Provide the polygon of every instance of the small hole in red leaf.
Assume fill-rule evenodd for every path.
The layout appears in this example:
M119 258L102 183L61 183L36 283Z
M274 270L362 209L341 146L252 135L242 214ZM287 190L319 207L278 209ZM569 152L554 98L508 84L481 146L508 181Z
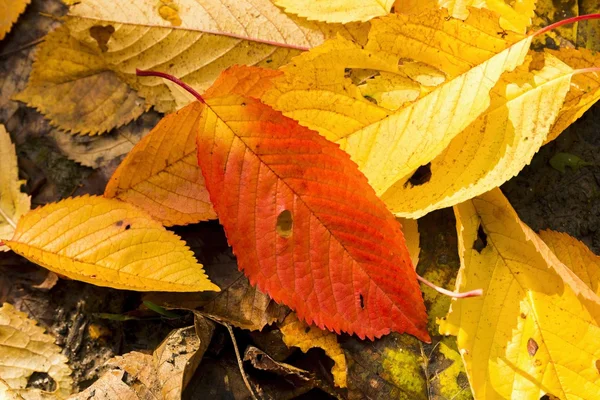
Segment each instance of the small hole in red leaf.
M288 210L284 210L279 214L277 218L276 230L280 237L288 238L292 236L293 220L292 213Z
M359 294L360 307L364 310L365 306L364 302L364 298L362 294Z

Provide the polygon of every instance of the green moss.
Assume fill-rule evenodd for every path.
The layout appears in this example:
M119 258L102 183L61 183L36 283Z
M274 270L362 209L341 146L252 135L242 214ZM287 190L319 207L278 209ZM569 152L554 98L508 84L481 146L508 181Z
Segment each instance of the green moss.
M423 375L422 364L422 360L420 356L406 349L400 348L389 348L384 350L382 360L382 365L386 380L405 391L414 393L416 396L421 397L423 393L427 392L427 386L426 381Z
M433 391L442 398L461 400L467 400L473 398L470 390L462 362L461 358L457 350L451 347L450 338L445 338L438 346L439 353L447 360L451 361L450 365L442 371L436 372L436 381L433 382L432 386Z

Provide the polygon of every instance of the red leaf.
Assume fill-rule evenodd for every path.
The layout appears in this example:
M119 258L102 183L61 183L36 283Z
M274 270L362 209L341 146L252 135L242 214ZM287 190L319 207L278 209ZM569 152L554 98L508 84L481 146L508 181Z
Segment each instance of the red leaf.
M199 163L204 175L211 200L237 257L239 266L251 281L277 301L292 307L301 318L322 328L356 334L360 337L379 337L392 331L406 332L428 341L425 307L399 224L377 196L357 167L338 146L257 100L233 95L209 99L200 120L197 141Z

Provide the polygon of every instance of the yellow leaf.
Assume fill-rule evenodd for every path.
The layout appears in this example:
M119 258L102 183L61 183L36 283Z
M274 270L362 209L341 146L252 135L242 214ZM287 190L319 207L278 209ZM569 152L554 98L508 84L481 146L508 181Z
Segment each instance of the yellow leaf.
M594 72L592 73L578 74L573 77L571 83L571 87L557 120L554 124L546 141L547 143L555 139L569 126L578 119L594 104L600 99L600 73ZM593 67L600 67L600 54L584 49L576 49L563 47L558 50L550 50L546 49L545 51L555 56L574 69L581 69Z
M284 8L286 12L299 15L310 20L317 20L332 23L346 23L356 21L366 21L376 17L388 14L395 0L275 0L275 4Z
M406 245L410 255L410 257L414 267L416 268L418 264L420 251L420 236L418 228L418 223L416 219L412 219L396 218L401 223L402 227L402 231L405 237Z
M583 243L567 234L548 230L544 230L539 233L540 237L558 258L562 262L568 267L588 286L597 294L600 295L600 257L596 255Z
M194 102L173 114L166 115L156 126L127 156L112 176L105 190L105 196L111 198L115 197L141 208L166 226L183 225L216 218L202 174L197 162L196 145L196 127L202 108L201 102Z
M26 314L17 310L10 304L4 303L0 310L0 380L10 387L15 394L22 396L25 400L45 398L64 399L71 393L72 386L71 371L67 364L67 358L60 354L61 349L54 344L55 339L51 335L44 333L44 329L38 326L36 322L28 318ZM28 379L34 372L47 373L56 384L56 389L53 393L44 392L38 389L27 388ZM0 393L2 393L2 386L0 382Z
M142 291L187 291L220 290L217 286L211 283L189 249L179 237L168 231L158 222L153 220L143 211L119 200L85 196L65 200L39 208L25 215L19 222L13 239L5 242L13 251L50 270L64 276L100 286Z
M20 187L24 182L18 180L18 173L17 158L15 152L15 148L11 141L9 134L6 131L4 125L0 124L0 241L10 239L13 235L18 222L22 216L30 210L31 201L29 196L21 192ZM6 245L0 245L0 252L11 250Z
M284 64L301 51L320 44L327 38L340 33L348 37L355 37L365 40L368 24L345 26L311 22L287 15L269 0L182 0L175 2L164 0L143 0L132 2L115 2L111 0L88 0L72 7L66 24L75 38L88 45L100 49L101 56L111 70L116 72L160 112L171 112L184 105L180 96L171 92L170 87L160 78L139 80L135 75L135 68L161 70L180 78L200 92L206 90L224 69L236 64L256 65L274 69Z
M469 17L469 7L486 8L498 13L500 17L500 24L502 28L521 33L525 33L527 29L531 24L535 9L537 0L515 0L511 1L501 0L438 0L438 4L449 9L451 16L455 18L464 19Z
M457 335L457 342L475 397L483 399L501 399L505 398L536 399L547 393L563 399L594 399L600 391L600 378L596 363L600 356L597 340L600 334L600 305L583 294L585 285L582 281L565 283L564 277L571 273L562 263L552 257L552 253L534 233L521 222L498 188L479 197L455 206L461 263L456 290L463 291L478 288L485 289L482 297L454 300L446 320L440 322L440 333Z
M456 20L446 21L441 11L418 17L390 15L374 21L365 50L345 39L338 38L297 57L292 64L283 68L283 77L273 79L274 89L266 94L264 101L302 124L318 131L329 139L337 142L351 156L379 195L423 165L428 163L445 149L452 139L466 128L490 105L490 90L495 86L503 72L512 70L522 63L532 40L528 36L509 47L510 43L503 39L488 13L482 11L472 24ZM392 113L359 97L360 93L343 75L343 68L366 68L389 72L397 72L391 66L402 58L411 57L416 61L425 63L442 71L454 79L432 89L430 93Z
M345 354L337 341L337 336L335 333L321 329L315 326L310 326L297 318L296 314L292 312L286 318L280 325L280 329L283 336L284 343L289 347L295 346L305 353L312 348L321 348L334 362L332 369L335 385L343 388L347 387L347 366Z
M20 100L37 109L49 119L51 124L71 133L97 135L128 123L142 114L146 108L144 100L117 77L114 72L108 71L105 63L93 49L74 40L66 27L62 26L46 36L36 54L36 59L26 89L15 96L15 100Z
M392 111L397 109L406 103L414 101L420 96L421 92L420 86L410 78L399 75L383 72L382 71L379 75L359 86L362 95L366 98L371 98L375 100L377 105Z
M11 30L12 26L17 20L20 14L24 11L26 7L30 2L30 0L0 0L0 40L4 39L7 33Z
M380 196L393 213L406 218L418 218L434 210L455 205L499 186L514 176L529 163L544 142L558 116L569 88L571 77L575 71L555 57L548 55L543 69L529 72L530 66L529 62L510 73L503 75L491 93L492 99L490 107L451 141L446 149L430 163L428 181L414 183L407 177L398 182Z

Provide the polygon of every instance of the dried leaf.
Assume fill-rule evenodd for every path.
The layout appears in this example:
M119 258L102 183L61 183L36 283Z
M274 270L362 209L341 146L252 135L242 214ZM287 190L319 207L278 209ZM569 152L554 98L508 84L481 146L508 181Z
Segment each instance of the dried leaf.
M499 186L514 176L527 165L543 144L559 114L570 85L571 78L575 71L555 57L548 55L543 70L529 72L529 62L504 75L491 92L492 99L490 107L451 141L446 149L432 161L429 167L430 174L426 182L411 183L410 177L402 179L382 194L381 198L396 215L408 218L418 218L431 211L455 205Z
M312 379L308 371L295 367L292 365L273 360L268 354L253 346L249 346L244 353L243 361L250 361L253 367L257 369L271 372L288 379L292 376L302 381L308 381Z
M314 20L323 21L331 23L346 23L356 21L366 21L376 17L388 14L395 0L290 0L276 0L275 4L281 7L288 13L296 14L309 20Z
M378 337L391 331L407 332L427 341L428 335L423 328L426 318L414 271L398 224L345 153L328 141L256 100L233 95L208 100L199 127L197 146L199 160L214 207L238 258L239 266L254 284L278 302L282 302L296 311L299 317L322 328L355 333L361 337Z
M595 343L600 331L600 305L584 296L583 282L576 277L566 284L561 269L566 269L535 234L521 222L498 188L455 207L461 264L456 290L463 291L483 286L484 296L471 299L454 300L448 317L440 325L440 333L457 335L457 341L475 398L510 398L537 399L547 393L563 398L594 398L600 386L600 378L595 363L600 356L600 350ZM473 245L479 239L483 244Z
M323 330L317 327L308 325L304 322L299 320L295 313L290 313L286 318L279 326L283 336L283 340L288 347L296 346L305 353L312 348L321 348L334 361L334 365L331 371L334 378L335 385L343 388L347 387L347 369L346 358L337 340L337 335L331 332Z
M5 243L15 252L52 271L70 278L97 285L132 290L192 291L219 290L217 286L211 283L187 246L174 234L168 231L159 223L153 220L144 212L128 204L117 200L91 196L85 196L69 199L39 208L27 214L19 221L14 237Z
M115 73L108 70L105 63L95 50L80 43L71 37L68 27L61 26L45 37L36 54L36 58L27 88L14 97L37 109L49 119L51 124L71 133L97 135L126 124L140 116L146 108L144 100L119 79Z
M17 20L20 14L22 14L27 6L31 0L0 0L0 8L1 12L0 23L0 40L4 39L7 33L11 30L12 26Z
M4 125L0 124L0 241L8 239L12 237L15 231L16 225L22 216L29 211L31 203L30 197L24 193L21 192L20 187L25 182L18 179L18 173L17 158L15 152L15 148L11 141L9 134L6 131ZM11 250L6 245L0 245L0 252Z
M9 386L17 394L21 396L26 400L47 398L62 399L66 398L71 392L72 381L70 376L71 371L67 364L67 358L60 354L61 349L54 344L55 338L45 333L44 329L38 326L36 322L28 318L26 314L16 310L11 304L4 303L0 310L0 380ZM38 389L26 388L29 377L35 372L46 373L56 382L56 389L53 393L44 392Z

